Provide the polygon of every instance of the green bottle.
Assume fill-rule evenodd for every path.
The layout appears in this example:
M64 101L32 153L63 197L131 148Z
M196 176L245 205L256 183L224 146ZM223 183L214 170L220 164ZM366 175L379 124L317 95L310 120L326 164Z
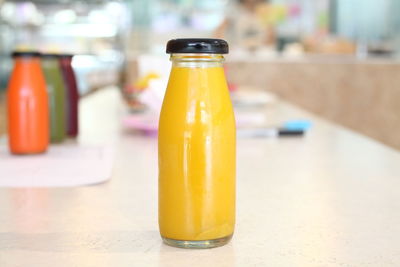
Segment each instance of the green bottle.
M42 54L42 67L46 81L48 94L49 104L50 126L50 141L53 143L60 143L65 139L66 135L65 108L65 97L66 91L61 71L57 54Z

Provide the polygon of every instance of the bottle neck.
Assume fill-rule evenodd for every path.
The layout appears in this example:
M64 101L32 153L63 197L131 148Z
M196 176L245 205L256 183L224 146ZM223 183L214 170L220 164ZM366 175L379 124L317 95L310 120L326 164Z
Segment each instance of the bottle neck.
M41 60L42 66L51 67L57 67L59 66L59 62L57 58L44 58Z
M14 59L15 64L27 65L32 64L36 64L40 63L40 58L36 57L18 57Z
M14 59L14 69L22 70L25 71L25 70L27 71L33 68L41 68L40 62L41 62L39 58L33 57L35 58L25 57L19 57Z
M174 67L197 68L202 68L221 67L223 66L224 58L222 54L171 54L170 59L172 62L172 66Z
M61 58L60 59L61 64L67 66L71 66L72 64L72 58L63 57Z

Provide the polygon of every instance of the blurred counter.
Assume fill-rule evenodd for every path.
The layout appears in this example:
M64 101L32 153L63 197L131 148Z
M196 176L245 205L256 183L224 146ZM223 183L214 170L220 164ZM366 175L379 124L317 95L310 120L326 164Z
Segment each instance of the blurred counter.
M359 59L353 56L306 56L283 58L256 55L254 56L236 56L228 57L227 64L229 81L234 84L243 85L259 88L273 92L285 99L321 116L371 137L387 145L400 149L400 140L397 134L400 130L400 106L397 101L400 97L400 60L388 58L369 58Z
M310 118L315 125L304 138L239 139L237 145L237 227L232 241L227 246L208 250L186 250L169 247L162 243L158 233L157 216L157 139L133 134L122 129L120 121L125 109L119 92L113 87L92 94L81 101L81 134L77 142L84 144L114 141L117 154L111 181L105 184L74 188L0 188L0 266L80 266L158 266L162 267L199 266L309 266L350 266L354 267L377 266L397 266L400 261L399 245L400 239L400 196L399 192L400 154L370 139L331 123L284 102L277 102L264 110L273 123L295 118Z

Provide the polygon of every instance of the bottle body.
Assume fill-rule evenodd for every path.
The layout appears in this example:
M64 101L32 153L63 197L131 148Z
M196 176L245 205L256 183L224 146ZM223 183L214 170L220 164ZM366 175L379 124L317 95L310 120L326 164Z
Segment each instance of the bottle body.
M46 151L49 143L49 123L48 100L45 81L41 68L39 57L16 57L15 64L10 79L7 94L8 124L9 145L11 153L18 154L29 154L42 153Z
M60 68L58 60L56 57L44 57L42 60L42 67L44 74L46 82L49 102L50 124L50 138L51 142L56 143L62 142L66 136L66 122L65 101L66 91L64 86L64 82Z
M167 243L177 246L188 247L210 247L222 245L228 242L234 231L235 217L235 190L236 150L235 122L231 103L222 64L217 62L205 63L181 64L177 63L172 68L169 81L162 108L159 125L159 223L161 235Z
M66 87L66 121L67 135L71 137L77 137L79 130L79 110L78 112L79 104L79 94L75 74L72 68L72 55L62 55L60 58L60 63L62 74Z

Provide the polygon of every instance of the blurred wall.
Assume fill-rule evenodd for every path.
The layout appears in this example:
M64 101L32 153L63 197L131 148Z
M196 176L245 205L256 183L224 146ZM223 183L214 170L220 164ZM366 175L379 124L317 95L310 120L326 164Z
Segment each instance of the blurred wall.
M332 58L323 60L313 59L260 62L238 61L227 62L229 71L228 76L230 82L248 87L250 86L273 92L287 100L329 120L354 130L390 146L400 150L400 139L398 134L400 130L400 107L399 103L400 95L400 62L394 62L382 60L369 60L361 61L350 59L346 60Z

